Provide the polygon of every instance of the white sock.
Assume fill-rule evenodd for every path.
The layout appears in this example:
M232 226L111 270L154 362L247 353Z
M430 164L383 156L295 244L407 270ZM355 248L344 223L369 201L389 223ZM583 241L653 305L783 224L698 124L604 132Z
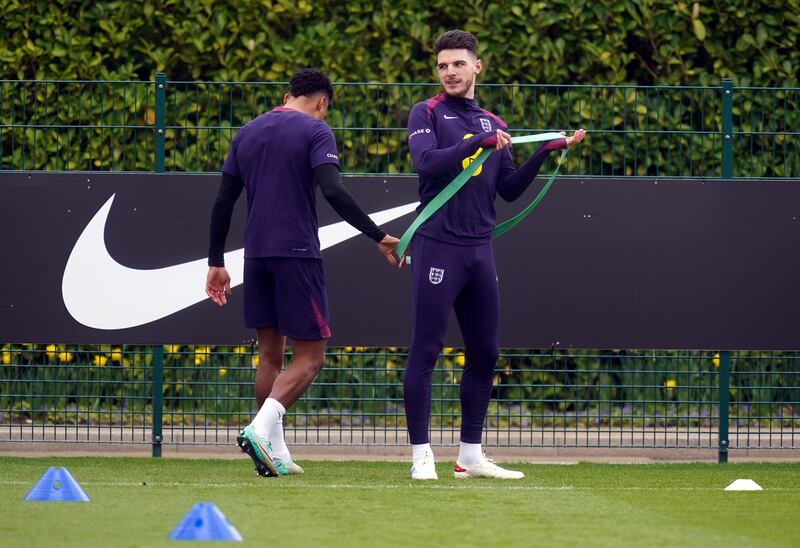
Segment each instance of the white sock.
M284 438L282 419L281 417L276 423L273 428L268 439L271 445L273 452L273 456L283 461L290 461L291 459L289 451Z
M482 446L479 442L478 444L461 442L457 462L463 466L468 466L476 464L479 462L482 456Z
M263 438L269 440L271 433L275 428L275 424L281 420L285 410L282 404L274 398L268 398L262 406L251 424L256 433Z
M412 444L412 462L418 461L424 458L427 453L433 458L433 453L429 442L424 444Z

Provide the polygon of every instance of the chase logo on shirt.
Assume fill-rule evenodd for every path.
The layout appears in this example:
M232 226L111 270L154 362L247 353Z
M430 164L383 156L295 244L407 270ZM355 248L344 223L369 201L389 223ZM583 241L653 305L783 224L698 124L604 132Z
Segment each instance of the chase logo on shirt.
M492 126L490 120L485 118L480 118L481 127L485 133L486 132L492 131Z
M408 139L410 139L419 134L426 133L431 133L431 132L430 128L421 128L409 134Z
M429 274L429 280L432 284L436 285L440 284L443 280L444 273L444 269L435 268L431 267Z
M328 158L332 158L338 160L338 156L334 154L330 153L326 153L326 155Z

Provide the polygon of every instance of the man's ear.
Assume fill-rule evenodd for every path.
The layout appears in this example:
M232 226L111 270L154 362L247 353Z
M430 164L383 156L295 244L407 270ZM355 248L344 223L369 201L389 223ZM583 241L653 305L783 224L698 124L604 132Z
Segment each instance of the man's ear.
M286 93L283 98L283 104L285 105L288 101L290 97L290 94L288 93Z
M482 70L482 63L481 59L476 59L475 64L475 74L480 74Z

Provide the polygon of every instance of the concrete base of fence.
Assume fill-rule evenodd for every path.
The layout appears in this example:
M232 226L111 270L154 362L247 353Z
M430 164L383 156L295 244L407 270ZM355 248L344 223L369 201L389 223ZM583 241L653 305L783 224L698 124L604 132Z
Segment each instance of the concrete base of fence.
M599 429L572 431L540 429L487 431L484 446L489 456L499 461L576 463L581 461L612 462L717 461L716 431L708 429ZM115 455L120 456L150 456L152 448L149 430L99 426L32 426L12 425L0 427L0 455L41 456ZM294 457L299 460L407 460L410 454L405 430L366 428L326 428L322 429L287 429L286 438ZM244 458L235 446L236 429L166 428L161 448L163 457L210 458ZM729 461L750 461L775 460L800 461L800 434L784 430L759 429L730 434ZM458 430L440 429L431 432L431 441L439 461L452 460L457 456Z

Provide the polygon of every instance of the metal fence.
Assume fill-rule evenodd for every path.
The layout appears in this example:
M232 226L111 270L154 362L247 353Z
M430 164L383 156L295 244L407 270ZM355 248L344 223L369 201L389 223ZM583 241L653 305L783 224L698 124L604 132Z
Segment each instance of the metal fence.
M512 447L597 447L717 449L720 461L726 461L729 449L800 449L800 370L797 353L611 350L524 350L505 350L499 359L484 440L489 445ZM0 440L149 445L157 456L163 444L228 444L255 413L252 385L258 352L252 347L159 347L4 344L0 340ZM566 169L571 175L685 177L800 177L799 89L735 88L726 80L720 87L648 87L626 86L482 85L477 88L481 104L501 115L516 133L584 127L591 131L588 140L571 155ZM286 83L171 82L159 74L150 82L0 81L0 170L97 171L218 171L237 128L256 115L281 103ZM324 371L286 417L288 443L310 445L406 445L401 379L407 349L342 348L329 348ZM415 103L436 93L437 84L337 84L329 122L336 135L344 172L409 174L412 170L405 138L407 114ZM445 349L434 372L432 442L457 445L460 410L457 388L464 359L461 349Z
M591 133L585 143L571 155L567 170L570 175L597 176L698 177L800 177L800 88L736 88L726 79L719 87L669 87L561 85L478 85L477 95L482 105L501 115L515 134L585 128ZM62 81L0 81L0 170L172 171L205 172L219 171L235 131L254 116L281 104L287 83L199 82L168 81L165 75L157 75L154 82ZM335 85L335 94L328 120L339 144L342 169L346 173L408 174L413 172L406 140L406 121L414 104L437 93L438 84L345 83Z
M800 449L800 353L775 353L687 351L552 351L520 350L501 353L483 440L487 445L509 447L717 449L721 461L727 460L727 449ZM256 410L252 387L259 354L254 347L145 347L5 344L0 351L0 440L153 445L153 455L159 455L162 445L233 444L237 430L249 423ZM286 416L287 441L294 445L403 445L407 443L402 395L402 373L406 355L404 349L330 348L322 374ZM431 439L438 445L457 445L460 416L458 388L465 355L458 349L446 348L434 373Z

